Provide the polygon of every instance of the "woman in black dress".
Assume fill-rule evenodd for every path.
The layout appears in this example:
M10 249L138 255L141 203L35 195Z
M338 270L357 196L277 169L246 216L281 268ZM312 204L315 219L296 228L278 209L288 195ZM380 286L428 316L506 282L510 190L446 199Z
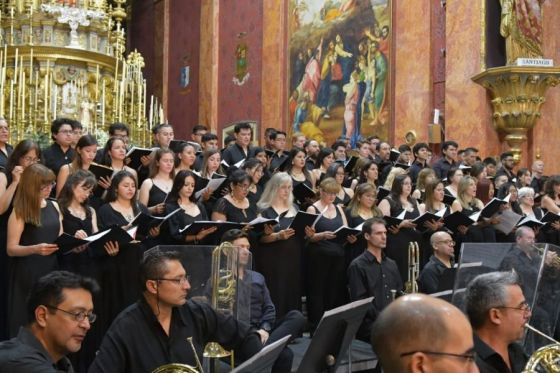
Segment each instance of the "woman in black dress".
M306 168L306 154L304 150L297 148L293 148L289 153L286 165L286 171L292 179L294 189L298 184L304 184L311 189L315 191L315 177L313 173ZM315 201L312 200L305 201L296 201L302 209L310 205Z
M315 169L312 171L314 175L317 182L320 182L325 176L325 174L329 166L335 161L334 154L333 150L329 148L325 147L319 151L315 165Z
M178 244L205 244L205 238L212 233L216 231L216 227L212 227L201 231L194 235L187 235L179 232L184 227L197 221L207 221L208 217L205 208L201 203L197 203L194 197L195 180L195 176L191 171L183 170L176 175L172 189L169 195L168 202L166 205L166 214L170 213L181 207L181 210L169 218L169 232L173 239L173 243Z
M168 149L158 149L150 162L148 179L144 180L141 186L138 199L140 203L147 207L150 213L155 216L163 216L165 209L165 202L172 187L174 175L174 152Z
M246 223L251 221L257 217L257 210L255 205L251 204L247 196L252 181L249 175L243 170L236 170L231 174L229 178L231 192L218 200L215 205L212 214L212 221L226 221L240 223Z
M484 206L483 202L476 197L476 180L470 176L464 176L459 183L457 198L453 203L451 208L453 212L458 211L469 216L481 210ZM459 227L460 230L455 237L456 245L456 259L459 255L460 246L464 242L477 242L496 243L496 235L492 225L498 222L493 218L487 221L480 221L471 225L466 229L463 227Z
M260 239L259 255L255 265L256 270L265 276L272 300L276 307L277 320L281 318L291 310L301 310L302 282L300 268L303 242L295 236L295 231L289 227L297 213L297 206L293 204L292 183L291 176L284 172L273 174L271 179L267 184L262 196L257 205L262 217L270 219L279 219L279 223L265 233Z
M126 152L127 154L126 144L123 138L119 136L113 136L107 141L103 150L102 164L109 167L113 169L115 173L124 170L130 172L137 180L137 172L130 167L126 166Z
M60 193L58 201L63 217L63 229L64 233L83 239L98 232L96 211L88 205L89 197L97 183L95 177L91 172L84 170L78 170L70 175ZM93 278L100 282L97 259L91 257L85 246L81 248L76 248L72 252L58 256L60 268ZM74 367L78 371L86 371L93 360L103 338L104 330L100 330L100 324L96 323L91 326L79 352L70 356ZM118 250L118 243L108 242L105 246L106 252L110 255ZM94 297L94 308L100 308L99 297Z
M325 178L319 185L320 199L308 208L307 212L321 215L314 228L315 232L309 232L306 266L307 282L307 300L308 318L313 331L316 327L324 312L346 303L348 296L343 243L336 240L335 230L343 225L347 225L346 217L341 207L334 204L335 198L341 187L333 178ZM356 241L356 236L348 236L346 240L352 244Z
M422 253L425 248L420 232L416 230L416 225L411 221L415 218L419 216L418 205L417 201L411 197L412 189L412 182L410 176L406 174L396 176L393 181L390 194L380 202L379 207L384 216L398 217L405 210L404 220L397 226L392 226L388 227L386 255L396 261L403 282L407 281L408 275L408 247L410 242L418 242Z
M141 290L138 283L138 269L140 260L146 248L138 242L146 232L137 231L136 236L137 241L119 246L117 252L112 252L98 259L101 280L100 285L103 290L101 296L101 308L98 323L102 325L102 329L106 330L118 313L138 299ZM137 184L133 175L126 171L119 171L113 176L111 185L107 192L106 202L98 211L98 221L100 230L105 230L115 226L130 229L130 223L139 212L149 213L147 208L136 201ZM158 236L159 228L152 228L148 236Z
M8 269L8 265L9 259L6 251L7 229L8 219L12 211L14 196L18 187L21 176L25 168L38 162L41 158L41 152L39 146L31 140L23 140L16 146L11 154L8 158L6 169L0 173L0 283L5 284L9 284ZM0 320L0 340L8 339L7 311L8 297L8 286L0 286L0 314L4 315Z
M259 183L263 175L263 168L262 163L258 160L253 158L245 161L241 168L243 170L250 176L252 181L250 187L249 186L248 198L251 204L256 204L259 200L263 192L263 188Z
M343 187L345 176L344 166L340 162L335 162L329 166L326 172L325 177L330 177L335 179L341 186L340 190L337 195L334 203L337 205L340 205L344 208L349 204L355 192L350 188Z
M381 210L376 206L377 190L373 184L367 182L358 185L355 189L355 192L353 197L345 211L348 223L348 226L354 228L359 226L368 219L375 217L383 217ZM352 244L347 244L345 250L346 264L347 266L366 249L367 243L363 235L359 235L356 242Z
M375 186L377 186L379 174L378 169L378 165L369 159L361 158L357 162L355 168L355 177L352 181L351 188L354 189L358 185L363 183L368 182Z
M192 171L196 160L196 150L194 144L187 142L183 142L179 147L177 155L177 164L175 170L176 175L179 171L186 170Z
M34 282L44 275L58 268L58 262L55 253L59 248L54 242L62 232L61 216L58 205L54 202L47 199L54 186L55 175L52 171L40 164L33 164L24 170L14 199L13 210L8 221L7 252L12 259L10 268L9 309L8 315L10 335L15 337L20 326L26 325L26 298Z

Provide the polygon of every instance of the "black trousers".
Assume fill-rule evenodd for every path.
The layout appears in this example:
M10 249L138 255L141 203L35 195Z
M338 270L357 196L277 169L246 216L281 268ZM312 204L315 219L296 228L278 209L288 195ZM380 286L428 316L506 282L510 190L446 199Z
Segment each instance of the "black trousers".
M290 341L299 336L304 328L305 323L305 319L302 313L296 310L291 310L281 320L277 321L274 328L270 333L269 338L265 345L268 345L281 339L287 335L291 335ZM277 359L272 368L272 373L290 373L291 371L293 359L293 352L287 345Z

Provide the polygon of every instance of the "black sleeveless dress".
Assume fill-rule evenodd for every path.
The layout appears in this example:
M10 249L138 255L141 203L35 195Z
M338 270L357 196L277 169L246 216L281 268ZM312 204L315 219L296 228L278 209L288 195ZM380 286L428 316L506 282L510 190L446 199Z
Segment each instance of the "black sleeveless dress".
M153 181L153 178L152 181L152 186L149 192L149 197L147 207L151 207L159 204L164 202L167 198L168 194L157 186ZM161 216L165 216L162 214L152 214L154 215Z
M288 312L292 310L301 310L302 283L301 264L301 259L303 242L294 235L288 239L266 243L259 243L259 254L255 263L255 269L265 276L272 300L276 308L276 318L280 319ZM288 228L295 217L285 217L279 218L279 223L274 227L274 231L277 232ZM264 218L275 219L279 216L274 208L270 207L260 213Z
M309 243L307 252L306 263L307 287L307 300L308 316L311 326L311 330L315 329L324 312L347 303L348 297L346 274L346 269L344 257L344 246L334 240L322 240L314 243ZM318 233L328 231L334 231L344 224L340 207L336 207L336 216L330 219L323 216L318 220L315 226L315 231ZM314 205L315 213L322 213L317 210Z
M89 255L88 250L85 250L79 253L73 253L65 255L59 255L59 264L61 269L78 273L90 277L96 277L95 267L92 263L92 259ZM69 235L74 236L77 231L82 230L90 237L93 233L92 216L87 217L83 220L73 215L66 209L63 212L63 232Z
M386 255L395 261L404 284L408 278L408 247L411 242L418 242L421 252L419 257L425 257L421 254L427 249L420 232L413 228L401 228L397 234L387 233L387 245L385 251ZM395 202L390 196L386 198L391 207L390 214L392 217L396 217L402 213L403 209L400 203ZM405 219L414 219L419 216L418 206L417 203L413 203L413 210L405 212Z
M38 279L54 270L58 269L57 255L54 253L48 256L36 255L32 255L20 257L12 257L10 270L9 309L8 313L10 336L16 337L19 327L27 324L26 299L33 285ZM42 243L54 243L59 235L60 229L59 213L52 201L47 200L45 207L41 209L41 227L26 223L24 229L21 235L19 245L26 246Z

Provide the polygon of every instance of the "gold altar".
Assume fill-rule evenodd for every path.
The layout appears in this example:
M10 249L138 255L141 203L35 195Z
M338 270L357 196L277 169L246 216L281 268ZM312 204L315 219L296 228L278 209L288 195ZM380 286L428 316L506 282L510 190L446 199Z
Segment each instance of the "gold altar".
M48 141L50 122L57 117L68 117L82 122L84 133L92 133L102 141L106 132L106 126L114 121L129 124L131 142L142 146L150 141L149 130L151 125L163 122L163 115L160 104L151 97L148 116L147 114L146 82L143 75L144 60L138 52L133 51L125 58L125 32L123 21L126 17L125 0L2 0L0 4L0 116L6 118L12 127L12 142L15 143L24 138L33 138L41 142Z

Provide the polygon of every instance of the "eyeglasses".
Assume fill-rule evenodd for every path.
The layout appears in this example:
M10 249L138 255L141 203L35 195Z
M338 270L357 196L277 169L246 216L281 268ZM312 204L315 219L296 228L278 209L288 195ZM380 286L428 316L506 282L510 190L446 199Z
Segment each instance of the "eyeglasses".
M24 160L25 162L32 163L37 163L41 160L38 158L37 158L29 156L25 156L20 159Z
M57 132L60 134L66 135L70 135L74 134L74 131L73 130L61 130Z
M45 190L55 187L56 183L56 182L53 181L53 182L46 184L42 186L41 185L41 190Z
M76 322L83 322L86 318L90 324L94 323L97 317L97 315L93 313L88 313L84 311L76 312L76 313L68 311L49 305L45 305L47 308L60 311L72 316Z
M250 188L250 184L235 184L235 186L243 190L248 190Z
M2 131L9 132L9 128L6 126L0 126L0 131Z
M454 240L445 240L441 241L438 241L437 244L443 243L450 246L454 246L456 244Z
M521 311L524 313L528 313L531 312L531 307L527 302L523 302L519 307L514 307L502 306L494 307L497 308L510 309L514 310Z
M472 351L464 354L459 354L443 352L429 351L424 351L420 350L418 351L414 351L403 353L399 356L403 357L415 354L416 353L423 353L428 355L443 356L458 358L463 359L469 362L470 363L474 363L476 359L476 352Z
M186 277L176 278L175 279L161 278L156 279L154 280L161 281L168 281L173 282L177 285L184 285L188 283L190 283L190 276L184 276Z

